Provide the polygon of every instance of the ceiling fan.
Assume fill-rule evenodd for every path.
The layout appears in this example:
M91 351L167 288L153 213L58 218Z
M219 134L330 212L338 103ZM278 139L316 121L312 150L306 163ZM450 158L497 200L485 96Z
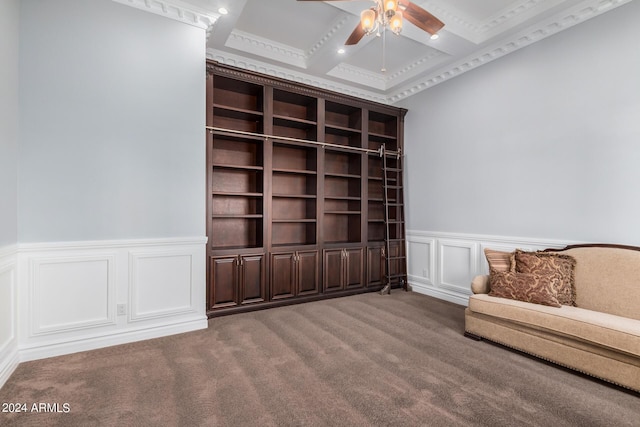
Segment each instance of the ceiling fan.
M414 25L430 34L433 38L440 29L444 27L444 23L427 11L408 0L372 0L376 5L361 12L361 21L348 38L344 45L355 45L366 35L376 32L379 34L379 29L384 31L387 27L396 34L399 34L402 28L404 18ZM296 0L299 1L325 1L323 0ZM357 1L355 0L332 0L335 1Z

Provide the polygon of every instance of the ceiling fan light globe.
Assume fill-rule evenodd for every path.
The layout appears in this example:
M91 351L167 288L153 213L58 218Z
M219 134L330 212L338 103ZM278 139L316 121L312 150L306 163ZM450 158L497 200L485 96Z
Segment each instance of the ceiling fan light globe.
M371 10L372 9L368 9L361 12L361 27L366 33L370 33L374 30L375 22L375 11Z
M396 0L383 0L384 4L384 11L385 13L394 12L397 10L398 5L398 1Z
M389 24L390 28L393 33L397 35L398 34L402 31L403 23L403 15L401 11L397 11L391 19L390 18Z

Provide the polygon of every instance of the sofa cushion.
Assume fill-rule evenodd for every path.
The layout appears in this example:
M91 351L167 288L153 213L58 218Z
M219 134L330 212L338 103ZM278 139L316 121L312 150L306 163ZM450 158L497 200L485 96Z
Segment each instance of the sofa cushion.
M640 357L640 320L632 319L571 306L562 306L558 308L490 296L486 294L476 294L469 297L469 309L474 312L510 321L581 340Z
M552 274L533 274L509 272L503 272L493 271L491 274L491 288L489 295L496 297L500 297L538 304L541 304L556 307L560 307L557 297L557 277Z
M613 247L579 247L558 252L573 256L577 261L575 269L576 305L579 307L630 318L640 320L640 251L636 250Z
M574 271L576 260L569 255L545 252L525 252L517 249L514 254L515 266L515 271L519 273L548 274L554 275L557 279L557 299L560 304L565 305L575 305L575 296Z

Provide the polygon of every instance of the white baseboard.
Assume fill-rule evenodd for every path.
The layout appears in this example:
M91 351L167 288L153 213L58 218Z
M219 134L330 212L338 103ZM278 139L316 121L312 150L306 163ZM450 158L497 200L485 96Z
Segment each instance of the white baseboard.
M16 347L12 352L2 356L2 360L0 360L0 388L2 388L18 366L20 361L18 352Z
M464 296L440 289L427 286L426 285L409 281L411 291L443 300L460 305L464 306L468 306L468 296L464 295Z
M530 238L470 234L407 230L407 241L408 281L414 291L462 305L468 305L468 298L471 294L470 284L474 276L481 274L489 274L484 254L484 249L489 248L497 250L511 251L517 248L525 250L535 250L549 248L560 248L570 244L577 244L582 242L550 240Z
M65 342L39 343L35 345L20 347L19 352L20 358L20 362L35 360L97 349L107 347L183 333L190 332L207 328L208 322L206 316L204 317L166 325L135 330L119 331L118 332L102 336L91 336L77 337L76 339Z

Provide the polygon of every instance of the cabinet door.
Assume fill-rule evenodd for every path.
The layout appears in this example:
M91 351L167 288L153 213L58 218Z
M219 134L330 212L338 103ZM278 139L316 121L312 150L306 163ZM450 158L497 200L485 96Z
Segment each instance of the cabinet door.
M306 295L317 294L319 291L319 262L318 251L300 251L298 253L297 270L298 286L297 295Z
M345 266L345 282L346 288L353 288L362 287L364 282L364 263L363 248L350 248L346 249Z
M341 249L324 250L323 275L324 278L323 283L323 288L324 292L329 292L341 290L344 288L344 275L343 250Z
M212 257L210 261L211 263L211 273L210 277L211 281L209 285L209 308L233 307L238 304L238 256L223 256L221 257Z
M265 301L266 297L265 292L265 275L264 254L257 254L255 255L240 255L240 262L241 271L240 280L240 290L241 304L247 304Z
M292 251L287 253L279 253L271 254L270 275L271 275L270 288L270 295L272 300L276 300L295 296L295 276L296 270L295 255Z
M367 247L367 286L373 287L374 286L381 285L383 280L384 274L384 259L383 255L384 251L383 246L379 246L375 247Z

